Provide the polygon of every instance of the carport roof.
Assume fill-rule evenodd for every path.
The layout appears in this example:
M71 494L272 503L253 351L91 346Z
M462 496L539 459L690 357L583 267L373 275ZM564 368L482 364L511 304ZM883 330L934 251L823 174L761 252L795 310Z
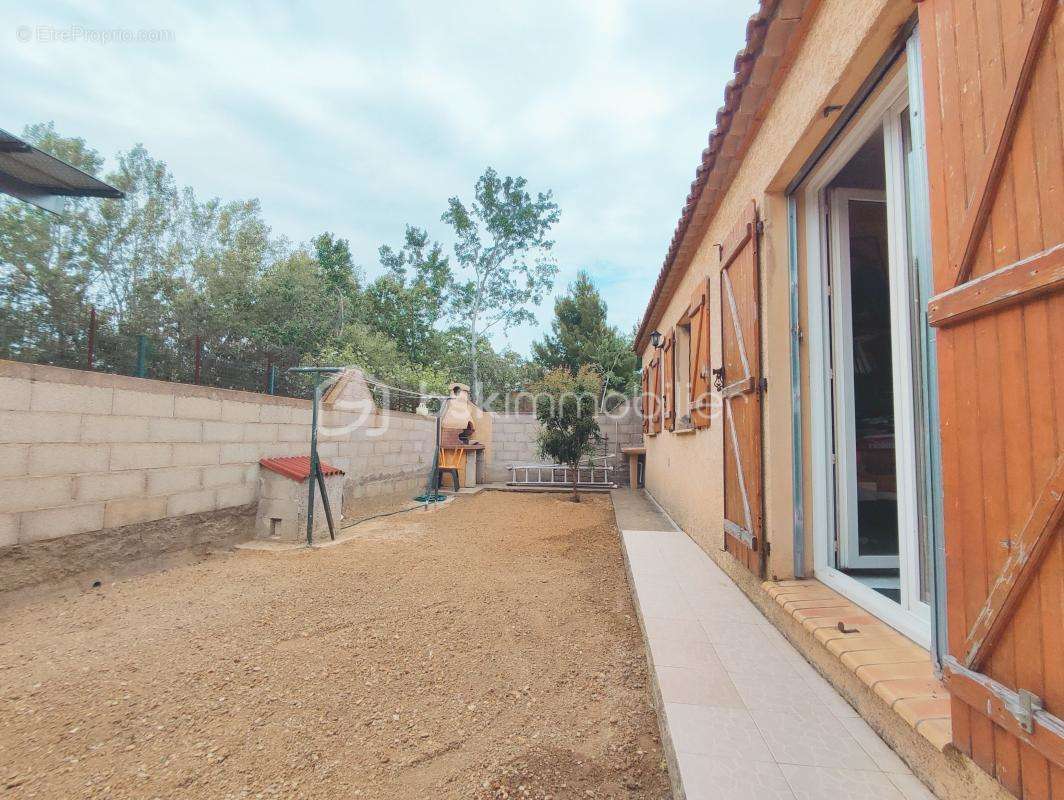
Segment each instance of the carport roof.
M125 196L122 192L87 173L37 148L8 132L0 130L0 191L55 213L61 211L61 197L95 197L120 199Z

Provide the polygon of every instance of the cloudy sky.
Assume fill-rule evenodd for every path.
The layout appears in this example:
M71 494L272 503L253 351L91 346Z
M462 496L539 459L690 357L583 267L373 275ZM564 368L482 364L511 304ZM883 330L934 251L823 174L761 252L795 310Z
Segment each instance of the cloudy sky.
M8 32L0 31L0 67L6 83L0 98L0 128L18 133L26 123L53 120L61 134L81 136L108 158L138 141L201 197L259 198L274 232L301 242L326 229L349 240L356 258L372 275L379 244L400 242L405 223L421 225L446 242L440 215L450 194L466 197L485 166L527 178L531 189L552 189L563 214L555 233L560 291L582 267L590 271L608 303L612 322L627 329L637 321L651 290L732 68L754 0L524 2L291 2L162 4L80 0L70 3L37 2L5 15ZM167 31L162 42L105 42L96 31ZM531 325L497 341L524 352L540 331ZM552 302L538 310L544 325L550 321Z

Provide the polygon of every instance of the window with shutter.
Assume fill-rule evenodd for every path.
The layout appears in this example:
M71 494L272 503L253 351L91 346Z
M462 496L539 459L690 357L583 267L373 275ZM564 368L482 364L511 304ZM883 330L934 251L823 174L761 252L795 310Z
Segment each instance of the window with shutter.
M676 424L675 346L676 340L674 332L670 332L664 340L662 352L662 395L663 411L662 416L665 429L671 431L675 430Z
M701 286L696 290L685 315L689 329L689 350L688 367L689 403L688 410L692 426L697 429L709 428L712 416L713 404L710 381L710 335L708 289L708 282L702 282Z

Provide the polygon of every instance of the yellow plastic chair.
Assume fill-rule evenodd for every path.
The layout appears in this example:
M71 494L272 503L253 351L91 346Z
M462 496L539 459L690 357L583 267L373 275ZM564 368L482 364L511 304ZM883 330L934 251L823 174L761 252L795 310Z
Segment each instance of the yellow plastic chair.
M439 453L438 474L438 486L442 488L443 479L444 474L450 474L452 478L454 489L457 493L460 487L460 474L459 470L464 466L464 453L460 450L449 450L441 448Z

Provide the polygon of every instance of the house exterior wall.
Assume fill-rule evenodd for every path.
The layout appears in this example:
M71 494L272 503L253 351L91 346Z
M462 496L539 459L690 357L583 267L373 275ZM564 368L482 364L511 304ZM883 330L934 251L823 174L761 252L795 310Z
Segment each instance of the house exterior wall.
M849 0L824 0L811 22L806 37L765 113L763 122L748 147L734 179L714 210L696 251L656 328L665 333L676 324L698 284L709 279L711 318L711 365L720 366L720 301L718 243L723 241L751 199L755 199L764 228L761 240L761 309L763 374L769 383L764 405L765 536L771 547L766 567L767 577L793 577L793 530L791 405L790 386L789 264L787 204L782 191L833 124L823 109L846 104L914 10L910 0L868 0L856 16ZM717 396L716 413L709 429L680 434L665 431L647 438L646 486L652 495L708 553L722 546L723 498L722 485L723 421ZM812 545L808 529L805 551L811 566ZM644 365L654 356L649 346L642 354ZM803 380L807 377L803 347Z
M44 366L0 361L0 547L248 505L258 499L260 457L307 454L309 448L311 413L310 401ZM435 419L399 412L373 413L359 426L352 425L361 415L325 410L319 440L320 457L345 471L344 512L350 514L359 497L424 488L435 438Z

